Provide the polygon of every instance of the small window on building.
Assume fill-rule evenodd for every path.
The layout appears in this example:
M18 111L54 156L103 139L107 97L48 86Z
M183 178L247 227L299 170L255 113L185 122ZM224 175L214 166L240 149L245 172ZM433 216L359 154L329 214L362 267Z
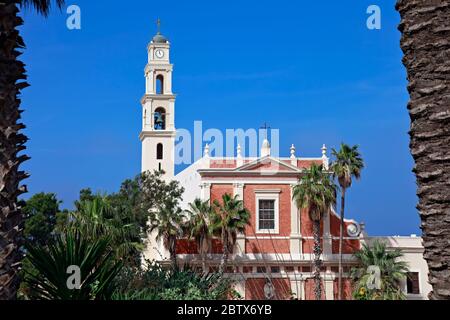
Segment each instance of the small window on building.
M275 200L268 200L263 199L259 200L259 229L262 230L266 229L267 230L271 230L275 229Z
M285 272L288 273L293 273L294 271L294 267L292 266L286 266L284 269Z
M280 273L280 267L276 266L271 266L271 273Z
M158 165L158 170L161 171L162 170L162 166L160 161Z
M302 268L302 272L311 272L311 267L307 266L303 266Z
M244 266L243 269L243 273L252 273L253 271L253 267L249 266Z
M258 266L257 269L257 273L266 273L266 267Z
M417 272L408 272L407 277L407 281L406 279L407 285L407 293L410 294L420 294L419 281L419 273Z
M162 160L163 158L163 145L162 143L158 143L157 146L157 150L156 152L157 156L157 160Z

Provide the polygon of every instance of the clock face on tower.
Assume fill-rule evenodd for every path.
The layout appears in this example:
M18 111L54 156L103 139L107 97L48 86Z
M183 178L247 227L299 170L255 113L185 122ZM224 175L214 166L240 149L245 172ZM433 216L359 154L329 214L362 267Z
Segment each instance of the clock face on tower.
M156 57L161 59L162 58L164 57L164 51L160 49L156 49L155 51L155 55Z

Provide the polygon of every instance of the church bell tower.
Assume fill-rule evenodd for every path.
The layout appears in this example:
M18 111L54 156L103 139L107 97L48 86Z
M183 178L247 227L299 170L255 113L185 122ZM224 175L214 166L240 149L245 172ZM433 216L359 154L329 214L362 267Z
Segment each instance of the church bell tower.
M157 34L153 37L148 46L148 62L144 70L146 80L145 93L141 100L142 108L142 130L139 137L142 143L142 172L157 170L164 170L166 179L172 179L174 176L174 147L176 134L175 123L175 96L172 92L172 76L173 66L170 62L170 42L160 32L160 22L158 18L157 24L158 28Z

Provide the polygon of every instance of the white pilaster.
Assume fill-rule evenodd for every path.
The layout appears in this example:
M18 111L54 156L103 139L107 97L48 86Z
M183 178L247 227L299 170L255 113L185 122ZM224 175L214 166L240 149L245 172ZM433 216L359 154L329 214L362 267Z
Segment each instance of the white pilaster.
M290 195L291 203L291 210L290 214L291 222L290 247L291 254L301 254L302 252L300 226L300 211L298 210L296 201L293 198L293 189L296 184L291 184L291 191Z
M201 193L200 196L201 200L205 201L210 199L210 193L211 183L204 182L200 184L201 189Z
M325 299L328 300L334 300L334 280L331 276L331 278L325 278L324 282L325 290Z
M323 254L326 255L331 255L332 253L332 238L330 230L330 210L329 210L324 214L323 221Z

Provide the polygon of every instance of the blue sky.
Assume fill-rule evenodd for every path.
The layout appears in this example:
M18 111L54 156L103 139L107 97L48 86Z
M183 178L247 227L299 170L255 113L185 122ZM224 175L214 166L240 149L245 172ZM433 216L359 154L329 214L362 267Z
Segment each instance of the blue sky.
M408 126L406 76L399 47L398 14L394 9L394 1L370 0L356 0L336 2L276 1L131 1L125 5L116 6L110 2L79 0L68 4L76 4L81 8L82 30L70 30L66 28L67 13L54 10L47 20L30 12L24 12L25 24L21 30L28 48L22 57L27 65L30 87L23 91L24 120L30 139L27 152L32 158L24 167L32 176L27 182L31 194L42 191L56 193L63 201L63 207L71 208L81 188L90 187L94 190L109 192L117 190L122 180L138 173L140 169L140 142L138 138L141 124L140 99L144 92L143 69L147 60L146 46L156 30L155 19L161 17L162 31L172 42L171 56L174 67L173 88L178 95L176 105L176 127L192 129L194 120L203 120L203 128L258 128L266 121L274 128L280 129L280 154L288 157L291 143L297 146L297 155L307 157L320 156L320 146L338 147L341 141L359 145L366 163L361 180L355 183L348 193L347 216L365 222L370 235L379 235L420 233L418 215L416 210L415 181L412 172L413 162L408 149ZM366 8L375 3L381 8L382 30L366 29Z

